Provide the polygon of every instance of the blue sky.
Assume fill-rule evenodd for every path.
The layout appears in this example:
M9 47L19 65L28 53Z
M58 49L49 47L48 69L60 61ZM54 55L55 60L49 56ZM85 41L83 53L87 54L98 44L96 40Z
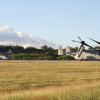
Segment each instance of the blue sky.
M17 31L31 33L36 36L49 41L56 43L57 45L60 44L65 45L63 46L70 45L78 45L70 40L75 39L76 41L78 35L84 39L90 44L94 44L92 42L87 39L87 37L90 37L98 40L99 42L100 38L100 0L0 0L0 26L5 26L7 25L12 27Z

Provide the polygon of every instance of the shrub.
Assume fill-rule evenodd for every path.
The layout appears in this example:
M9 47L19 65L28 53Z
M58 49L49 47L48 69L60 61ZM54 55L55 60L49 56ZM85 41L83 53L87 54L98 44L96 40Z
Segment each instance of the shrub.
M11 58L13 59L11 60L52 60L53 59L52 56L45 55L41 54L13 54Z
M61 55L63 56L59 56L58 55L57 60L74 60L74 58L72 56L68 55Z

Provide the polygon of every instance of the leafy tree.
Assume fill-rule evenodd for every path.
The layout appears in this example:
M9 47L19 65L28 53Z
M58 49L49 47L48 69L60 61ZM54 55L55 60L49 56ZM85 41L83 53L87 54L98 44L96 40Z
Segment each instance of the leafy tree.
M70 47L70 49L72 52L76 52L78 49L78 47Z
M28 54L33 53L37 53L38 51L39 50L33 47L27 47L26 49L25 47L24 53L30 53Z
M11 46L11 48L12 52L16 54L20 53L24 53L24 47L20 46Z

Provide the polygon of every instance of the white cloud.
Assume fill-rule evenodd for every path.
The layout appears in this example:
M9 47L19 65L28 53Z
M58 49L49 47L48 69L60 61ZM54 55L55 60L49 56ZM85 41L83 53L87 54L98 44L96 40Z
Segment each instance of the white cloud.
M8 26L4 26L6 27L1 27L0 30L0 45L18 45L26 47L31 46L39 48L44 45L47 45L51 47L55 47L55 44L54 44L50 42L48 42L46 41L33 36L34 35L22 32L15 32L14 29Z
M14 29L8 26L3 26L5 27L1 27L0 30L1 33L14 33L16 31L12 30Z

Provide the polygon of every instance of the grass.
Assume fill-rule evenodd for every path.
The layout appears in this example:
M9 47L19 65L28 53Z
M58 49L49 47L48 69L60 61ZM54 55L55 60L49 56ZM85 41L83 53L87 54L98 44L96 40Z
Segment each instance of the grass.
M71 62L65 61L21 61L1 61L0 64L0 100L100 100L100 62L83 62L69 61Z

